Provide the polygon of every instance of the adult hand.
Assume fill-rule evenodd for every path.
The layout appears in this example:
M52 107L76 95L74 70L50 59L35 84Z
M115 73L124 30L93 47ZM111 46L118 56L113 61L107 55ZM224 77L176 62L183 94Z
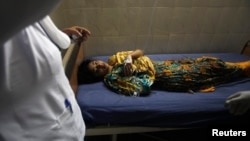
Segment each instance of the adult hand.
M237 115L241 115L247 112L250 108L250 91L239 91L241 92L237 92L228 97L225 102L225 107L229 108L229 112L232 114Z
M66 28L62 30L62 31L75 40L79 41L83 41L87 40L88 36L92 35L91 34L91 32L87 29L83 27L77 26L71 26L73 27Z

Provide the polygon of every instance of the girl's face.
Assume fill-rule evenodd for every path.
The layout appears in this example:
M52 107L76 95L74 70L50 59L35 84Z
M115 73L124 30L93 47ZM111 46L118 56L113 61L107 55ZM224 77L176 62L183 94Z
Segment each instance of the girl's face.
M88 66L88 67L91 72L93 72L94 75L98 77L103 76L104 76L109 73L109 66L106 62L99 60L93 60L95 61L91 61Z

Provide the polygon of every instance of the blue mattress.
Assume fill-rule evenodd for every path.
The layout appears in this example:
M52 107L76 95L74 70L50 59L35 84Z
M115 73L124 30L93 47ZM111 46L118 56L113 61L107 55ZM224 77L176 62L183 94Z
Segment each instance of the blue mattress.
M180 127L209 125L218 123L219 124L229 124L233 123L237 124L249 122L249 113L243 116L232 116L224 106L224 102L227 97L235 92L245 90L249 90L250 86L250 79L246 78L238 81L217 86L215 91L210 93L202 93L198 92L193 94L184 93L153 90L149 96L145 97L129 97L120 95L113 92L106 88L102 81L101 82L90 84L79 85L77 96L77 100L81 108L83 117L87 127L90 128L99 125L113 125L136 126L178 127ZM244 56L240 54L232 53L213 53L209 54L156 54L148 55L151 59L155 60L178 59L189 57L213 56L218 57L226 61L239 61L250 60L250 56ZM98 56L93 58L95 58L107 61L108 56Z

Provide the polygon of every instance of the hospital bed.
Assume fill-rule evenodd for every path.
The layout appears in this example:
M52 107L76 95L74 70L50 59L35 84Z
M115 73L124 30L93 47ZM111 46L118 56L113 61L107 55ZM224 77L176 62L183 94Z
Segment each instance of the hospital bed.
M197 92L193 94L174 92L155 90L148 96L144 97L130 97L117 94L111 91L104 86L103 82L99 82L91 84L78 85L76 75L77 71L77 67L83 58L83 45L80 43L72 43L70 47L63 54L63 63L65 68L65 72L76 95L76 98L82 111L83 118L87 127L86 136L105 135L113 135L113 140L115 140L117 135L120 134L150 132L187 129L192 128L210 128L226 126L229 127L245 125L249 124L250 115L249 112L243 116L232 116L224 106L224 102L227 97L235 92L245 90L249 90L250 86L250 78L241 79L237 81L217 86L215 92L205 93ZM218 57L226 61L241 61L250 60L249 43L248 41L240 53L206 53L184 54L148 54L149 57L154 60L178 59L192 57L211 56ZM95 56L94 58L107 61L108 56Z

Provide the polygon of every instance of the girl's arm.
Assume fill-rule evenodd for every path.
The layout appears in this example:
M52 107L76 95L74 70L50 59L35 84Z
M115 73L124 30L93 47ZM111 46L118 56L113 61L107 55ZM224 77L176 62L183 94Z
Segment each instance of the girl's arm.
M136 59L144 55L144 54L143 50L139 49L137 49L130 54L132 58L132 59Z
M131 76L134 71L132 66L133 60L134 59L136 59L144 55L144 52L142 50L138 49L137 49L131 53L125 58L124 63L125 63L124 66L124 72L125 76Z

